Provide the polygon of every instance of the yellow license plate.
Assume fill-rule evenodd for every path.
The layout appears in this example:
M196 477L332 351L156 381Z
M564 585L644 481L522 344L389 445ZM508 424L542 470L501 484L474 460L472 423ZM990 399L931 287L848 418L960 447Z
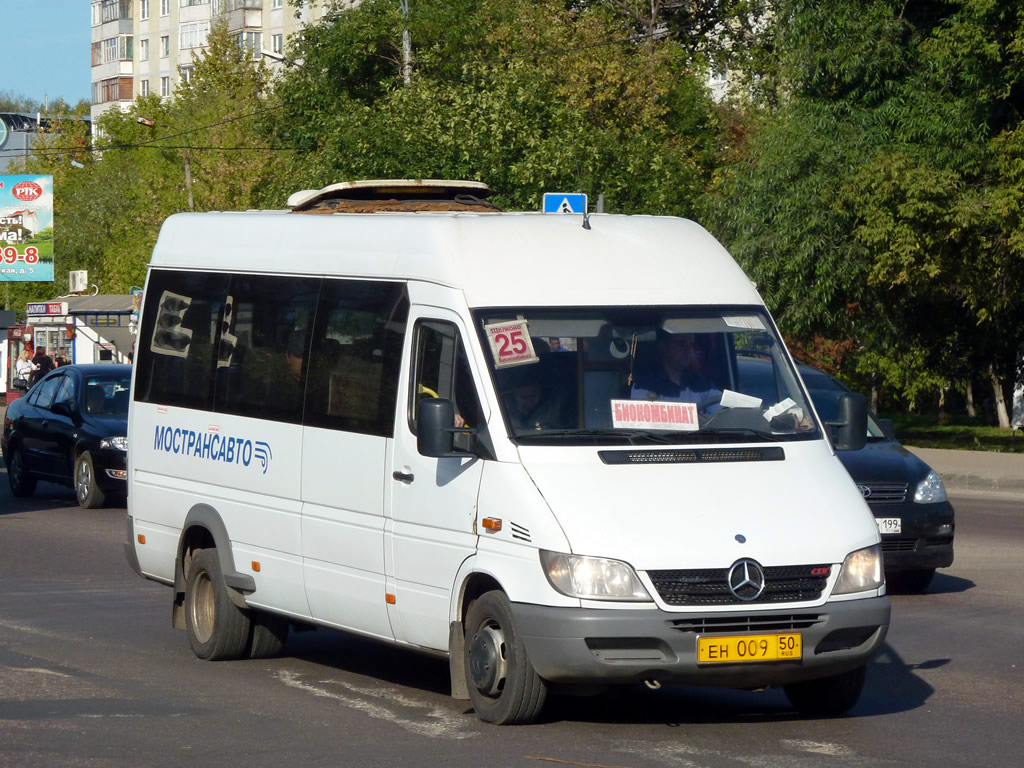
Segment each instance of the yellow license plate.
M726 663L795 660L801 660L802 648L801 635L797 633L787 634L730 636L698 636L698 663Z

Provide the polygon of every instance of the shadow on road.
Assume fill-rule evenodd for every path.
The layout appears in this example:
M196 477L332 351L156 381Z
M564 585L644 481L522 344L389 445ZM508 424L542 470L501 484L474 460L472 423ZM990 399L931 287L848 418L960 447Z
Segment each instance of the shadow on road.
M4 504L0 506L0 516L4 516L29 511L37 511L43 509L59 509L78 506L76 497L72 488L56 484L40 481L31 497L17 498L10 494L6 466L0 461L0 483L3 487Z
M612 692L591 699L558 697L549 704L543 715L545 720L567 720L604 723L662 723L670 727L686 725L732 723L755 719L764 722L808 721L832 719L827 717L817 718L797 714L780 688L760 692L668 686L654 692L641 686ZM915 673L918 669L932 669L947 665L950 659L939 659L917 664L906 664L892 647L887 644L880 655L869 665L867 681L859 703L841 718L867 717L908 711L922 707L935 690Z
M928 586L923 591L910 585L901 584L898 575L892 576L887 580L887 592L891 595L909 595L952 594L965 592L976 587L975 581L939 572L938 571Z
M287 656L396 685L446 695L450 693L448 660L424 655L365 638L323 628L318 628L307 632L292 632L289 636L285 652Z
M923 594L958 593L967 591L976 587L976 583L971 580L941 572L937 572L931 583Z
M664 685L659 691L637 685L610 690L597 696L552 695L542 715L542 722L570 721L600 723L681 725L742 722L754 718L763 721L797 721L829 718L810 718L796 713L781 689L754 691ZM288 642L286 656L383 682L445 696L450 692L447 660L429 657L365 639L323 629L291 635ZM868 677L860 702L844 718L867 717L913 710L924 705L935 689L916 675L917 670L939 668L949 663L950 659L936 659L917 664L907 664L891 646L887 644L868 668ZM461 703L469 713L471 708L468 702Z

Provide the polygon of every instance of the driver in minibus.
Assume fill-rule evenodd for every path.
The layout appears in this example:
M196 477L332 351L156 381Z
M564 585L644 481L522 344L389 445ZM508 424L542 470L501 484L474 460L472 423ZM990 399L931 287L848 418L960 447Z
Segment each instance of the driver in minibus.
M655 370L645 375L638 375L630 394L632 399L664 400L696 403L700 412L711 413L721 408L720 400L723 394L703 372L705 368L705 349L695 333L670 333L659 329L657 340L659 364Z

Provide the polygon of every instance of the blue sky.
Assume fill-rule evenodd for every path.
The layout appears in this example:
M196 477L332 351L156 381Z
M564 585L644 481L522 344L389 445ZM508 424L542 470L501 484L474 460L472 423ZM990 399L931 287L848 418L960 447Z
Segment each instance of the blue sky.
M3 57L0 61L0 91L41 101L48 96L50 100L61 97L73 105L82 99L90 99L91 0L0 0L0 17L8 21L17 20L5 29L2 38Z

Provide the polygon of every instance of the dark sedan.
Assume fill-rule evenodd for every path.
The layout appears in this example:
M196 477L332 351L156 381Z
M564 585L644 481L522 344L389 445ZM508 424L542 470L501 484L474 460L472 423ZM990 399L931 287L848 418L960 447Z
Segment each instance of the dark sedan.
M922 591L928 586L937 568L950 566L953 562L954 510L948 499L941 479L924 461L908 451L896 440L891 422L869 413L867 443L863 449L855 451L837 451L837 455L851 476L867 502L880 528L887 579L894 588L909 591ZM839 395L850 390L823 372L801 365L799 371L820 417L826 422L835 420Z
M12 493L20 497L32 495L39 480L71 485L82 508L102 507L108 496L124 496L126 492L127 421L131 375L131 365L90 364L63 366L49 373L7 408L2 439L2 449Z

